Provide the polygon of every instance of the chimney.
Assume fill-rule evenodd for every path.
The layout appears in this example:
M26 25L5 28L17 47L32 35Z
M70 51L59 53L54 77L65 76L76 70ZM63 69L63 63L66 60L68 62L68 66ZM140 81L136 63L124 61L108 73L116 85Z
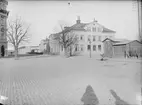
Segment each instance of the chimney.
M81 20L80 21L80 16L77 16L77 18L76 23L79 24L80 24Z
M92 21L96 22L98 21L94 18L94 20Z
M64 29L70 28L66 26L65 25Z

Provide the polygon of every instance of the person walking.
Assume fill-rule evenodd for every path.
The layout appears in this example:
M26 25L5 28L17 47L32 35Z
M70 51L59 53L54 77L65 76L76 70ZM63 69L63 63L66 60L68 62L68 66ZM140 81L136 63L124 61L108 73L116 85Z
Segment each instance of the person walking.
M126 51L124 51L124 58L126 58Z

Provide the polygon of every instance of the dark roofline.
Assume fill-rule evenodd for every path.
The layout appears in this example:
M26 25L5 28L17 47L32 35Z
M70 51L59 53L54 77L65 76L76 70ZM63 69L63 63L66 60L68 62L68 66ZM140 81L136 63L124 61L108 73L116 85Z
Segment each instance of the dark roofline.
M133 42L136 41L141 44L142 44L140 41L136 40L134 40L124 43L117 43L112 46L116 46L125 45Z
M119 44L113 44L113 46L119 46L128 44L129 43L121 44L117 43Z
M103 31L101 32L106 33L116 33L116 31L114 31L105 27L103 27Z
M102 42L106 41L107 39L113 41L111 39L107 38L105 38Z
M27 48L25 47L27 46L22 46L17 49L20 49Z
M136 41L141 44L142 44L140 41L136 40L133 40L129 42L126 44Z
M116 41L109 38L104 39L102 42L107 41L105 40L109 40L113 42L118 42L120 41Z
M97 22L97 24L98 24L104 28L102 29L105 29L109 32L105 32L101 31L104 33L115 33L117 32L112 30L108 28L107 28L103 25Z
M69 32L73 30L79 30L77 31L84 30L84 29L82 28L88 24L93 23L91 22L88 23L76 23L69 27L70 26L65 26L63 30L61 32L55 33L58 34L60 34ZM96 23L103 27L103 29L102 33L116 33L116 31L111 30L98 23ZM77 25L82 25L82 26L78 28L78 27L75 26ZM51 35L53 35L52 33ZM84 25L84 26L83 27L83 25ZM54 35L55 35L55 34L54 34Z

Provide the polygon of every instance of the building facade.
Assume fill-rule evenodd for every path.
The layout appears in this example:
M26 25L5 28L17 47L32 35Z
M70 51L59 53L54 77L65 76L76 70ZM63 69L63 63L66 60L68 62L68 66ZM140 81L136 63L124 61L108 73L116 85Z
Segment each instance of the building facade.
M58 34L52 34L49 36L49 40L50 52L52 54L61 54L63 52L62 47L57 40L53 39L56 37L60 35L61 34L56 33Z
M19 47L18 52L18 54L22 54L21 55L23 54L27 54L32 52L35 53L37 53L35 52L39 53L39 46L21 46L23 47Z
M58 41L54 40L55 37L62 35L63 31L66 35L66 36L75 35L77 38L78 40L76 45L75 43L75 49L74 47L75 52L78 52L80 54L89 54L91 50L92 55L93 54L99 54L104 52L103 45L102 41L107 38L109 38L113 39L115 35L115 31L113 31L107 28L100 24L94 19L92 22L88 23L82 23L80 19L80 17L78 17L77 21L76 19L76 24L72 25L74 26L69 27L65 27L65 29L61 32L54 34L50 35L50 38L49 36L51 50L52 52L61 53L62 53L63 49L60 45Z
M6 56L7 54L7 40L6 36L7 32L7 20L9 12L6 10L6 8L8 4L9 3L5 0L0 0L0 57Z
M137 53L138 57L141 57L142 55L142 43L136 40L133 40L133 41L121 39L122 40L114 40L106 39L103 41L104 45L104 53L105 57L125 57L126 52L130 57L130 55L135 56L136 56Z
M42 39L39 45L39 52L45 53L49 53L50 52L49 49L50 51L49 44L49 39L47 38L43 40Z

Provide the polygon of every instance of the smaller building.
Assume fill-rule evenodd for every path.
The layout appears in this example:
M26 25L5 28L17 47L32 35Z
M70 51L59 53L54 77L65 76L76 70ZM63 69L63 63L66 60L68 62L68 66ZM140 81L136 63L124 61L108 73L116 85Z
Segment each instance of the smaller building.
M61 45L60 45L58 40L54 40L57 39L60 37L60 34L56 33L55 34L51 34L49 37L49 44L50 48L48 49L50 49L50 53L53 54L57 54L57 55L62 53L63 51L63 49Z
M10 49L12 50L8 50L7 53L8 56L14 56L14 50Z
M23 47L19 47L18 52L18 54L27 54L31 52L39 52L39 46L21 46Z
M47 38L42 40L41 41L39 45L39 51L43 53L49 53L50 52L49 43L49 39Z
M107 57L124 57L126 53L127 54L130 56L134 56L138 55L139 57L142 56L142 43L138 42L140 41L134 40L132 41L124 39L118 39L120 40L116 39L112 40L108 38L103 41L104 47L104 55Z

